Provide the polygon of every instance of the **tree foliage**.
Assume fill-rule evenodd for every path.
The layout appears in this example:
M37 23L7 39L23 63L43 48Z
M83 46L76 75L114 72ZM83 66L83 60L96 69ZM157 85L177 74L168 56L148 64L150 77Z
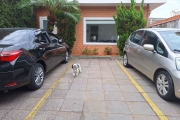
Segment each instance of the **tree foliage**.
M72 48L73 48L75 40L76 40L75 36L76 32L76 26L77 22L76 22L70 17L65 15L61 12L57 12L56 14L57 18L57 23L56 25L58 29L58 31L57 35L65 41L63 42L65 42L69 45L70 51L71 53Z
M48 19L48 30L52 32L55 24L57 22L57 18L56 13L59 13L60 12L66 16L72 19L72 21L77 22L80 20L79 8L79 4L77 0L71 0L73 1L65 0L34 0L31 2L26 2L26 1L23 3L21 5L22 8L30 6L33 6L37 8L40 7L46 8L49 12L47 19Z
M22 8L24 9L19 9L18 6L21 1L19 0L0 0L0 26L1 28L12 27L35 27L36 25L35 17L32 11L32 7ZM29 0L23 0L26 1L31 1Z
M125 42L131 33L136 30L140 28L144 28L145 27L147 22L144 18L144 11L143 7L144 3L144 0L142 0L139 12L136 8L136 4L135 0L131 0L131 3L129 8L128 8L122 3L118 6L116 8L116 16L113 16L113 17L115 21L117 30L117 34L119 35L119 39L117 43L118 48L119 50L119 54L122 55L123 48L125 44Z

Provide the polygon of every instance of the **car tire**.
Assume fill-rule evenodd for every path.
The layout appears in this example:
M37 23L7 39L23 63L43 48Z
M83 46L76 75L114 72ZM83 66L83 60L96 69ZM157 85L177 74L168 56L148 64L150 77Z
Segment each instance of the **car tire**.
M63 63L68 63L69 59L69 54L68 50L66 50L64 62L63 60Z
M44 77L45 75L43 66L39 63L36 63L33 68L32 71L31 76L30 83L27 85L28 89L35 90L39 89L43 84L44 80Z
M169 73L168 72L163 70L164 71L161 71L157 74L155 79L156 89L159 96L165 100L170 101L174 99L175 98L174 89L174 84L172 79Z
M123 65L126 67L130 67L129 63L128 62L128 58L127 53L124 53L123 56Z

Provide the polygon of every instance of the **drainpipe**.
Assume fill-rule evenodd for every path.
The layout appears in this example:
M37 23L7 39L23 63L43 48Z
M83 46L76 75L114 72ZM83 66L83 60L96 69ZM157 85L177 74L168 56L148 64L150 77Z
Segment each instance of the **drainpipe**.
M147 28L149 24L149 4L147 4L147 15L146 13L147 21Z

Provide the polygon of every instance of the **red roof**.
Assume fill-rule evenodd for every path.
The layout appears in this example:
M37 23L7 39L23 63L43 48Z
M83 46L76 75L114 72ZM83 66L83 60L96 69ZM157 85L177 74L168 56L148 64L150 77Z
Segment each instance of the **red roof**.
M177 15L163 20L158 21L150 25L150 26L154 26L165 23L176 20L180 19L180 15Z

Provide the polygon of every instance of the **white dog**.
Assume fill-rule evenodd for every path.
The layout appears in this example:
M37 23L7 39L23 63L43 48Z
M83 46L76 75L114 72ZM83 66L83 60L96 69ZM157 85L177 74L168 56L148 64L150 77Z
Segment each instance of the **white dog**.
M75 62L72 66L73 76L77 76L80 72L81 74L81 68L80 64L76 63Z

